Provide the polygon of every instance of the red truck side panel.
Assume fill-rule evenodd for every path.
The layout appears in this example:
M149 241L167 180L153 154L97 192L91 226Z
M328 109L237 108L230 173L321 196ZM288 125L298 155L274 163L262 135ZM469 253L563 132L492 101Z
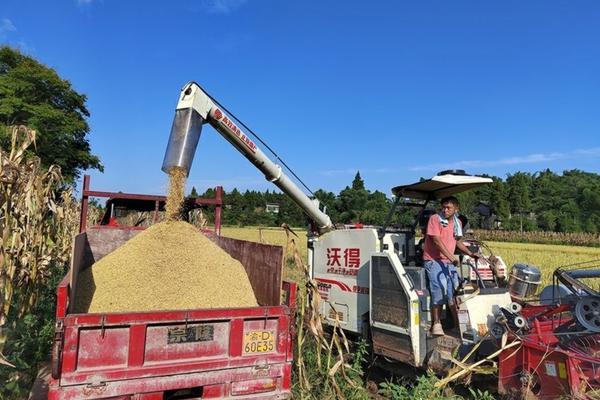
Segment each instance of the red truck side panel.
M83 329L79 331L78 346L78 351L74 355L76 359L76 367L77 371L94 371L100 369L120 368L127 367L128 361L128 353L130 333L129 327L110 327L101 331L97 329Z
M294 283L283 282L284 305L265 305L248 308L184 310L95 314L72 314L68 312L70 300L77 294L71 288L72 274L91 260L100 259L94 250L106 250L106 246L93 242L104 235L92 228L76 241L80 246L89 246L88 250L74 249L76 261L57 289L57 325L53 355L52 378L49 399L161 399L184 390L186 398L250 398L254 399L287 398L291 395L291 373L294 314L296 287ZM281 298L280 291L275 291L269 286L264 293L265 298ZM270 263L275 266L274 260L283 261L280 247L272 255ZM261 262L260 257L244 257L249 264L246 268L252 268L252 264ZM249 244L228 243L232 249L247 249ZM105 229L112 243L115 237L127 236ZM263 265L259 278L265 279L269 276ZM268 255L271 245L254 254Z
M176 326L163 325L155 326L149 326L147 329L145 350L143 359L145 365L159 365L168 363L173 361L186 362L194 362L228 356L229 350L230 324L227 322L215 322L213 323L188 325L188 328L195 328L210 327L213 331L214 339L210 340L194 342L173 344L169 345L165 339L168 336L169 330L178 329L182 331L186 329L184 325Z

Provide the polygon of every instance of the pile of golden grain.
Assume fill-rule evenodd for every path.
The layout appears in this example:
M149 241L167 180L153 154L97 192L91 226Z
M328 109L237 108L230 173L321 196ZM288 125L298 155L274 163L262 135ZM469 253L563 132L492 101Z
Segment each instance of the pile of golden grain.
M166 208L166 221L149 227L109 254L79 274L74 312L79 313L173 310L184 309L244 307L256 306L257 302L244 267L189 223L178 221L183 203L186 174L182 169L175 168L170 171L170 185Z
M207 308L249 307L258 305L244 267L191 225L180 221L168 221L150 227L138 234L116 250L101 259L92 266L80 272L76 297L75 312L80 313L164 310Z

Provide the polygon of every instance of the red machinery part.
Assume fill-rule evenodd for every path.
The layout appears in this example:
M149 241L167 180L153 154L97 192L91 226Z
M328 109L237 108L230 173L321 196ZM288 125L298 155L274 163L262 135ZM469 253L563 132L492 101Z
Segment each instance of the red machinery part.
M564 333L556 333L557 328L573 321L572 317L564 311L569 311L569 306L526 306L521 313L529 322L530 330L521 335L510 333L510 339L520 340L521 344L515 348L506 349L499 355L499 394L529 399L553 399L558 398L591 399L591 393L600 390L600 353L599 334L565 340Z

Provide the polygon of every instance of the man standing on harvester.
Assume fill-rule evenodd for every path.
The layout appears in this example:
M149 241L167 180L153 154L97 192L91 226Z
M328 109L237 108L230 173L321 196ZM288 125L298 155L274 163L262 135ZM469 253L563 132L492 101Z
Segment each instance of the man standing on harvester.
M428 221L423 251L423 258L429 281L429 286L432 302L432 322L431 333L435 336L445 335L440 320L442 305L447 304L455 322L455 326L458 326L457 312L454 297L455 291L459 285L456 267L460 259L454 254L456 247L470 257L477 258L462 242L462 224L458 217L459 202L457 198L451 196L441 199L441 211L431 216Z

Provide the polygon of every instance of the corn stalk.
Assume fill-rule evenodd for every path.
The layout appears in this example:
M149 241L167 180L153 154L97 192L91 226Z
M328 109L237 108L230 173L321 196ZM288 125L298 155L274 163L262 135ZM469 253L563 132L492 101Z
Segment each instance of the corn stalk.
M73 198L72 188L59 193L62 182L60 167L50 166L47 170L41 166L40 159L27 153L28 148L35 144L35 131L20 126L10 128L11 136L11 151L0 150L0 234L2 238L0 249L0 359L8 337L9 318L19 319L32 310L36 303L40 288L46 284L56 265L65 265L69 259L73 230L77 225L77 205Z
M302 260L296 243L297 235L286 224L282 225L287 237L286 252L292 251L295 266L303 271L303 280L305 284L299 292L299 310L298 314L299 324L297 328L297 350L296 369L302 398L313 397L315 392L319 393L311 382L308 369L315 366L307 366L303 354L307 339L311 338L317 346L315 352L318 371L326 371L323 381L325 392L333 392L332 398L341 399L346 398L340 386L340 379L353 388L357 388L357 383L347 374L353 367L346 361L351 358L349 344L335 312L336 318L331 334L327 335L324 329L320 312L320 305L321 299L315 280L311 279L308 267Z

